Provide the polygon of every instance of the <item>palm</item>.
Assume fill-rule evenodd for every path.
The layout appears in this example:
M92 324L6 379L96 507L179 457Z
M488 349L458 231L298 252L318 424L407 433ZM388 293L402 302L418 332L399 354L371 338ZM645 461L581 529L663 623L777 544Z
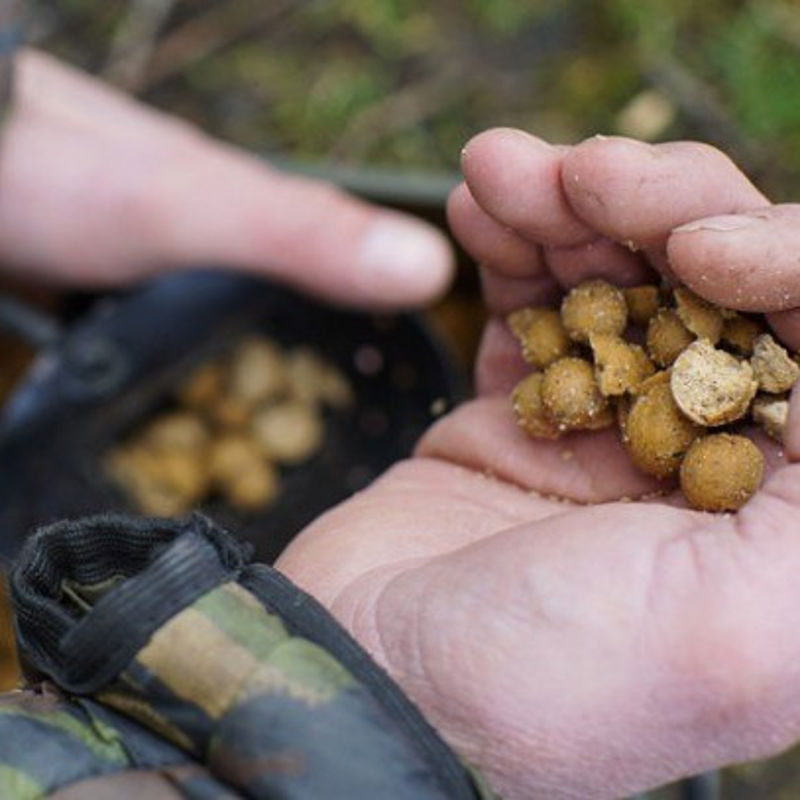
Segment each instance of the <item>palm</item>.
M371 488L312 524L282 558L280 566L325 602L399 681L452 743L468 758L483 766L504 797L613 797L715 765L774 752L800 736L800 627L797 623L799 550L792 528L800 502L800 466L787 465L778 447L759 439L769 462L768 476L760 493L737 515L710 515L685 509L679 496L635 470L614 433L574 434L556 442L530 440L515 427L506 397L496 395L517 380L522 367L508 333L497 321L488 328L477 372L483 396L437 424L421 443L415 458L394 468ZM501 316L522 293L527 301L552 293L557 255L550 251L547 276L512 277L492 272L486 281L489 307Z
M574 501L618 498L648 483L632 470L625 484L626 460L606 434L580 435L565 441L575 455L565 463L550 443L533 443L517 435L505 402L493 399L477 401L441 423L421 445L419 457L397 466L368 491L314 523L284 556L280 566L319 596L400 681L430 718L467 757L485 765L505 796L589 796L593 789L608 797L712 766L719 757L722 727L687 736L701 710L716 727L732 691L751 664L738 662L773 646L774 630L763 629L763 619L778 620L790 597L773 595L769 586L791 578L800 557L781 563L781 575L774 574L780 537L745 562L730 536L774 538L753 522L767 516L788 532L792 510L775 499L797 468L784 467L738 518L709 516L678 507L676 494L659 499L587 505L545 497L570 485ZM478 439L465 446L464 425L489 439L505 428L505 439L495 438L492 452L505 454L484 464L503 480L475 471L473 456L485 449ZM724 758L739 759L755 755L753 742L737 727ZM649 753L670 753L669 764L636 763L635 755L644 745ZM605 446L610 458L597 464L592 457L592 439ZM781 744L790 742L798 731L792 725L781 730ZM764 718L769 719L771 700L765 693ZM742 692L771 687L743 685ZM736 642L724 641L736 629Z

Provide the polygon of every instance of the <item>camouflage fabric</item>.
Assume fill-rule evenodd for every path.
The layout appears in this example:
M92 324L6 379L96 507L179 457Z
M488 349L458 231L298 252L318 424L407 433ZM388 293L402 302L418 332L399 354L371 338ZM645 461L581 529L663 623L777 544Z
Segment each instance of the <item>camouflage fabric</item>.
M22 659L29 674L43 675L57 686L7 695L0 703L0 798L15 800L34 798L231 798L457 800L492 796L487 788L464 767L385 674L314 600L267 566L247 564L247 549L201 516L181 522L106 517L44 528L29 542L11 576Z
M93 701L63 696L53 685L43 684L33 689L11 692L0 698L0 797L4 800L35 800L46 797L98 799L103 798L188 798L226 800L239 797L214 778L205 767L197 763L177 748L171 747L144 728L112 714ZM147 795L141 790L149 786Z

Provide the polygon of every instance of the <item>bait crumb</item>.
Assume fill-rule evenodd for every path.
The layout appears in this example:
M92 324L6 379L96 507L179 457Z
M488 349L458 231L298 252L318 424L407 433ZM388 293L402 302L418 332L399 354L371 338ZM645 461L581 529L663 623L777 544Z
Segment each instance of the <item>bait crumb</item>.
M697 337L706 339L714 345L718 342L722 333L724 322L722 315L718 309L689 290L683 287L678 287L673 291L676 304L676 313L686 329Z
M768 395L762 395L755 398L752 410L753 420L770 436L778 442L782 442L788 417L789 405L788 398Z
M762 334L755 339L753 350L750 362L761 390L770 393L781 393L790 390L800 374L800 368L796 362L791 359L787 351L768 334Z
M439 397L434 400L431 404L429 409L430 413L433 417L438 417L444 414L447 409L447 403L445 398Z

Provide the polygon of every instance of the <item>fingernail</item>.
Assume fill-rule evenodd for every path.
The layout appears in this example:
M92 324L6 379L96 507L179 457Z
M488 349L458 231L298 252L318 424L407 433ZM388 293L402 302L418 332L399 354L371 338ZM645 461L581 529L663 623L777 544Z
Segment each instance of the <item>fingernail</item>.
M678 227L674 229L673 233L687 233L701 231L706 231L725 232L743 229L750 226L759 221L759 218L755 216L735 215L722 215L714 217L698 220Z
M426 224L400 215L382 213L366 232L362 242L358 263L366 289L371 290L388 300L392 299L387 290L396 289L398 302L427 300L443 291L449 283L453 269L453 257L452 252L444 236Z

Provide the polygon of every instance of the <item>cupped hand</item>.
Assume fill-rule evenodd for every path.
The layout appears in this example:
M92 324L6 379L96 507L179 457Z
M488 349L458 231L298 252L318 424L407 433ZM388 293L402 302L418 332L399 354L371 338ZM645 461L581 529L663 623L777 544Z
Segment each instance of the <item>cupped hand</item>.
M10 116L0 135L0 265L26 279L89 287L119 285L183 266L218 265L263 274L337 302L360 306L407 307L429 301L446 288L453 270L450 249L442 234L422 222L392 211L375 208L322 183L289 176L269 167L261 160L209 138L190 125L146 107L87 76L33 50L17 54L14 97Z
M688 510L671 488L636 472L613 431L572 434L556 442L530 440L516 428L505 393L526 370L501 317L522 304L555 300L563 289L592 276L630 285L651 279L653 270L667 270L700 293L724 305L764 312L795 347L792 307L800 301L800 275L795 266L800 237L787 221L799 215L793 206L771 206L724 155L709 147L688 143L651 146L627 140L595 138L575 147L554 147L519 131L497 130L480 135L466 146L463 165L466 181L451 197L450 221L464 244L482 264L487 304L496 317L487 328L478 366L479 397L432 427L413 457L306 529L279 560L279 567L322 600L393 675L451 743L484 771L503 798L614 798L722 764L772 754L800 739L800 470L800 418L795 400L783 449L760 439L769 470L761 491L734 516Z

